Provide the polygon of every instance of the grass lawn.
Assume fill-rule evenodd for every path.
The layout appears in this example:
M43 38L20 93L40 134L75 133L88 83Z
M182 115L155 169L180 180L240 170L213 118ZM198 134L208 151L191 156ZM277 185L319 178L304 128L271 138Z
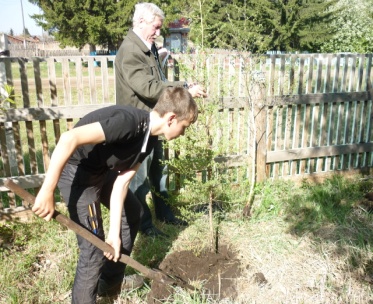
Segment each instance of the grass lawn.
M152 303L341 303L372 303L373 271L373 239L372 204L365 196L373 190L373 179L357 176L349 179L335 176L318 185L313 185L306 182L300 185L282 181L269 181L257 187L252 218L242 218L241 213L246 200L245 188L236 188L228 202L223 202L215 211L215 228L218 233L217 241L219 249L227 248L233 254L230 261L239 261L240 275L229 279L233 282L234 296L217 297L205 289L190 291L174 287L171 295L166 299ZM38 218L30 222L4 222L0 224L0 303L70 303L69 295L73 282L78 251L74 234L53 221L48 223ZM138 235L132 257L149 268L157 268L176 253L189 252L198 257L210 249L208 218L207 214L184 201L178 203L177 210L191 224L184 229L156 222L154 223L170 237L153 239ZM99 303L150 303L146 296L152 291L152 282L148 281L141 289L121 293L116 299L99 298ZM196 280L188 282L199 289L209 282ZM127 273L134 273L133 269L127 268ZM179 260L174 267L184 264ZM58 208L65 211L61 203Z

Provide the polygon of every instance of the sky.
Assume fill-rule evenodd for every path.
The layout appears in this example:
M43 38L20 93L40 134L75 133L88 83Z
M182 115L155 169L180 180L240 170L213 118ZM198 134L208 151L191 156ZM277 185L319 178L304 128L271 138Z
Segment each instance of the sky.
M40 13L39 7L31 3L26 0L0 0L0 32L3 32L9 34L10 29L13 29L14 35L19 35L23 33L23 27L22 14L21 3L22 1L25 26L28 30L31 35L35 35L39 36L42 35L42 31L41 27L38 27L35 22L29 15L37 14Z

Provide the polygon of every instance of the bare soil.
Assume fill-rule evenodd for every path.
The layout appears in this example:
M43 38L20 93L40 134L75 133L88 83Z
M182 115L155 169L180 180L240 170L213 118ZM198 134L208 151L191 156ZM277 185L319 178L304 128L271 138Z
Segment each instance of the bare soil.
M227 298L233 300L237 294L236 285L236 279L241 276L240 262L236 257L235 253L229 251L228 246L222 246L217 253L213 252L203 252L197 256L191 251L184 251L174 252L167 256L158 267L164 272L172 277L179 278L198 288L198 285L209 298L217 300ZM171 286L154 281L147 298L149 304L162 303L162 301L171 299L175 289Z

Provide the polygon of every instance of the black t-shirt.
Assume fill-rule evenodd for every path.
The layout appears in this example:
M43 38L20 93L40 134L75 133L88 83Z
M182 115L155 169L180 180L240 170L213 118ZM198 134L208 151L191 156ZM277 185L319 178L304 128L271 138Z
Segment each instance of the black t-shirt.
M75 126L76 127L96 122L100 123L103 129L105 136L105 142L93 145L83 145L77 148L69 160L68 163L78 166L86 171L96 174L100 174L108 170L122 171L130 169L138 162L142 162L147 155L149 155L159 137L150 135L146 147L146 151L142 153L141 150L149 128L149 112L129 106L116 105L96 110L84 116Z

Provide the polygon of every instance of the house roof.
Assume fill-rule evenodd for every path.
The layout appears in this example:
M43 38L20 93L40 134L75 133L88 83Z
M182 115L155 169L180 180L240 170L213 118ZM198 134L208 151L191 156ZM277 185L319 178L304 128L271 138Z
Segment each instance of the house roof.
M27 43L36 43L40 42L40 39L36 36L30 36L25 38L22 36L16 36L6 35L10 44L21 44L26 40Z

